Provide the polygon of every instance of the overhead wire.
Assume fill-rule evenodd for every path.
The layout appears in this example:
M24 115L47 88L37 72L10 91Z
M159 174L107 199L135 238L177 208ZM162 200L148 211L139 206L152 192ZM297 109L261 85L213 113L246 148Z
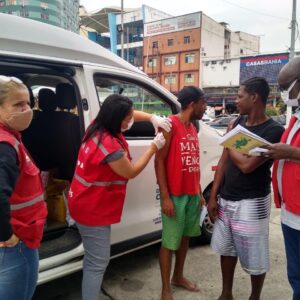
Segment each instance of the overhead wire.
M285 20L289 20L289 18L282 17L269 14L265 13L255 10L248 8L232 2L227 0L223 0L223 2L225 2L233 6L235 6L242 9L246 10L253 13L269 17L274 18Z

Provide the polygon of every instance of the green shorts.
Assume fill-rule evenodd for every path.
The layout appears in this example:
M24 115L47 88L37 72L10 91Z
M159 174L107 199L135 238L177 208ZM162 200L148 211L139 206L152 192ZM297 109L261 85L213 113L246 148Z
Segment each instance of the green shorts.
M181 241L183 236L191 237L200 235L200 214L201 210L200 201L200 195L184 195L180 196L170 196L174 204L176 215L173 217L169 217L162 213L162 246L168 249L172 250L176 250L180 247Z

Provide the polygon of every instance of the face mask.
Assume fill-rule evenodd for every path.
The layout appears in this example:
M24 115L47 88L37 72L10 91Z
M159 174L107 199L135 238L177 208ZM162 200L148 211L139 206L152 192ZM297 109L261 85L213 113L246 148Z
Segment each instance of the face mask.
M6 125L11 129L18 131L22 131L26 129L30 124L32 120L33 114L32 110L30 109L27 110L22 112L18 112L10 113L8 118L5 121Z
M281 93L281 97L286 105L289 106L298 106L298 99L300 95L300 90L296 98L292 99L289 98L290 91L292 90L298 80L297 78L290 86L286 91L282 91Z
M127 128L121 128L122 133L123 132L129 130L130 130L134 123L134 118L132 117L127 126Z

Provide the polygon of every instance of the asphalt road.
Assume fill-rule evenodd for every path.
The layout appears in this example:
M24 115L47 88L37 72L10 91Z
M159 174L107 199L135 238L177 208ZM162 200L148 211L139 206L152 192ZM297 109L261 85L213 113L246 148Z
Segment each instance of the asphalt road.
M161 286L158 259L159 245L155 245L136 252L122 256L111 261L106 274L103 286L106 291L116 300L155 300L160 298L160 288ZM201 288L201 293L191 293L179 288L174 288L173 291L174 300L191 299L196 300L208 300L217 299L220 293L221 287L221 276L219 262L219 258L208 246L195 246L190 248L186 262L186 276L192 280L198 283ZM268 300L284 300L291 299L291 290L286 278L286 265L282 233L281 234L279 211L272 208L270 228L270 247L271 269L266 278L261 299ZM33 300L80 300L80 290L81 272L72 275L38 287ZM236 300L248 299L250 291L250 282L249 277L238 265L235 276L234 289L234 296ZM110 299L107 297L103 296L98 299Z

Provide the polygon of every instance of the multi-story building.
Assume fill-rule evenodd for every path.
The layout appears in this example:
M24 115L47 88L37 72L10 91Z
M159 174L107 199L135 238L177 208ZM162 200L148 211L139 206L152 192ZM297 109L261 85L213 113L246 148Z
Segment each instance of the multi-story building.
M145 72L150 76L175 94L183 87L189 85L201 86L201 62L224 59L230 60L233 57L239 57L242 55L258 54L259 50L259 37L241 32L231 32L225 23L219 23L200 12L165 19L145 24L144 33L144 48L143 52L144 60L143 64Z
M141 69L143 64L143 49L144 27L145 23L170 17L170 15L159 10L153 8L143 4L141 7L133 9L124 9L123 16L122 16L120 8L112 7L104 8L92 14L83 13L81 17L81 25L85 25L85 35L87 35L89 39L93 40L98 43L107 48L109 46L111 51L122 57L127 61ZM123 17L123 29L122 26L122 18ZM121 37L123 34L123 44Z
M0 0L0 13L6 13L28 18L46 23L60 27L75 32L79 32L79 0L56 0L48 1L26 0Z
M289 53L274 53L272 54L266 54L243 56L239 58L206 60L202 61L201 76L201 85L205 90L208 97L208 104L216 106L224 111L234 105L239 85L249 78L257 76L260 77L264 77L268 82L270 86L270 92L269 101L275 104L276 100L280 98L280 92L278 88L277 81L278 75L281 69L288 61Z

